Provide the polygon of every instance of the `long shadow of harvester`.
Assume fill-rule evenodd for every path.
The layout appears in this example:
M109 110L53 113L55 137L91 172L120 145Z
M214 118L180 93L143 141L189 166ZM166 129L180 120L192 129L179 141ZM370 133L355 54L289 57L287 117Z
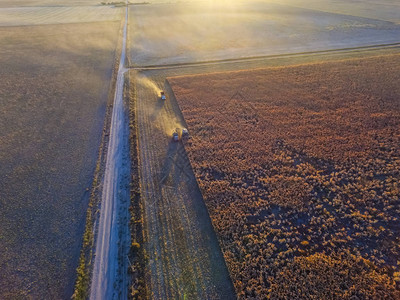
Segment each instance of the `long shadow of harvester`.
M176 158L178 146L178 143L173 141L168 142L168 147L166 155L163 162L161 171L160 176L160 183L162 184L166 184L168 180L169 182L171 178L169 178L174 166L174 162Z
M178 142L170 141L168 145L168 149L163 163L161 172L160 177L160 183L167 186L176 187L183 181L189 184L192 178L190 171L190 163L183 145L181 141Z

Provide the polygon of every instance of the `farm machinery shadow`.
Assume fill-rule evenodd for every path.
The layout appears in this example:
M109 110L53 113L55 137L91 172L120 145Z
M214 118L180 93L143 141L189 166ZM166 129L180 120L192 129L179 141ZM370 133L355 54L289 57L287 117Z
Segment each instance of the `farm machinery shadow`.
M165 185L176 188L183 183L188 184L193 184L193 174L191 174L191 166L187 154L181 141L179 142L170 141L168 144L168 148L164 160L162 164L162 168L160 176L160 184Z

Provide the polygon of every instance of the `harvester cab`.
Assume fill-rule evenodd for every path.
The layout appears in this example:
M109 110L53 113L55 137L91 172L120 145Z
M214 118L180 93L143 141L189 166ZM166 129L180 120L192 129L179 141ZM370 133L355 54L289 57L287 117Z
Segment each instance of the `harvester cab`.
M189 133L187 129L186 128L182 128L182 138L189 137Z
M172 137L173 141L177 142L177 140L178 142L180 138L179 135L178 128L174 130L172 134Z
M173 131L172 136L172 140L176 142L180 140L189 138L189 133L187 129L185 128L177 128Z
M166 97L164 91L161 91L160 94L160 99L162 100L166 100Z

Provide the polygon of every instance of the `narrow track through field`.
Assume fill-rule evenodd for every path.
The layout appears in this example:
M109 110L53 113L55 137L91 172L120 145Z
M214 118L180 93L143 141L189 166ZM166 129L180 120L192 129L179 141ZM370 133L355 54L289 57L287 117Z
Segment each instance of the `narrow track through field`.
M235 299L235 293L214 231L204 203L182 144L171 141L170 135L175 127L181 127L183 122L171 90L166 89L168 96L165 102L159 99L157 88L151 84L145 74L138 74L136 82L136 86L138 102L137 107L139 133L140 163L142 194L145 211L144 215L145 223L145 236L146 250L149 257L149 273L146 279L150 284L153 299ZM154 82L159 89L164 89L164 80Z

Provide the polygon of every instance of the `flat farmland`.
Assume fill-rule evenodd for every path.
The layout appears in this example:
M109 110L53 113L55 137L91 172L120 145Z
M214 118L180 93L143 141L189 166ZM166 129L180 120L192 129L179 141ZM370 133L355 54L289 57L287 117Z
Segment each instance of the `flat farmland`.
M53 299L68 298L72 295L84 227L87 206L101 138L119 30L121 22L98 22L94 23L53 25L24 27L0 27L0 166L0 243L1 247L0 262L0 299Z
M317 299L383 298L398 299L399 295L399 219L400 119L399 84L400 54L294 66L168 78L192 138L184 144L217 235L239 298L298 298L298 294Z
M393 22L399 24L400 22L400 3L396 0L366 0L362 1L354 0L334 0L336 1L328 0L284 0L280 1L275 1L281 4L283 3L288 5L305 8L311 8L322 11L356 16L366 18L378 19Z
M33 25L56 24L71 23L117 21L121 20L122 16L122 11L121 7L105 6L63 6L59 7L55 6L51 6L41 7L37 6L35 7L12 7L0 8L0 26L20 26Z
M0 7L29 7L42 6L40 7L49 6L78 6L99 5L101 1L95 0L3 0L1 1L0 2Z
M377 18L369 18L332 11L323 11L316 9L311 5L307 9L284 4L250 1L230 3L224 2L218 4L212 2L135 5L130 6L130 56L132 65L137 66L194 62L225 59L332 49L399 42L400 30L400 25L395 22ZM377 8L377 13L385 16L390 12L386 11L381 12Z

